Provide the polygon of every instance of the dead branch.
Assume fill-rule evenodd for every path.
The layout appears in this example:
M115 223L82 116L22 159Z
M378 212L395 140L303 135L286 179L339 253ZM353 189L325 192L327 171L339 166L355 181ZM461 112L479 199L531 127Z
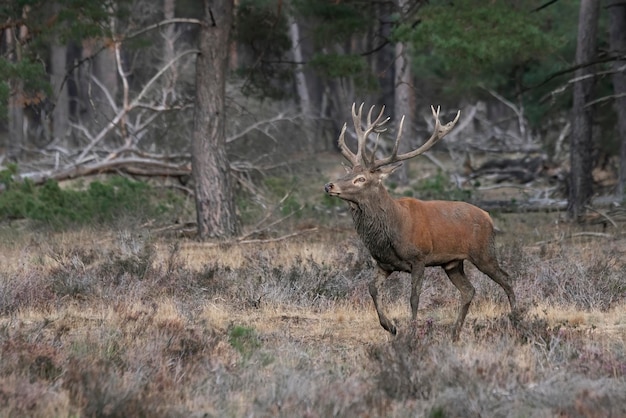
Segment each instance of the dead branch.
M241 237L246 238L255 235L260 234L271 229L273 227L283 222L291 217L296 213L302 210L304 206L300 206L297 210L291 212L285 216L278 219L262 227L256 228ZM270 217L266 217L263 221L266 221Z
M284 235L272 238L260 239L237 239L228 241L205 243L200 244L203 247L213 247L227 245L248 244L271 243L282 241L306 234L318 231L319 227L314 227L294 232Z
M543 199L539 200L521 201L501 200L477 201L471 203L487 211L498 211L502 213L515 213L538 212L556 212L565 211L567 208L567 201L563 200L547 199Z
M204 26L207 24L201 20L190 18L169 18L143 28L134 32L123 37L124 40L132 39L152 30L161 28L168 25L178 23L183 23Z
M523 139L528 140L527 136L526 121L524 114L524 109L516 105L494 91L487 88L483 88L491 95L505 105L514 112L518 119L518 126L520 134Z
M543 96L538 101L542 103L562 93L575 84L589 78L597 78L626 70L626 65L608 70L599 71L581 76L572 78L566 81L561 85ZM623 57L605 57L594 62L580 64L554 74L543 82L533 88L539 87L551 79L569 72L573 72L580 68L605 62L608 62L618 60ZM596 102L590 102L585 105L585 107L592 106Z
M303 117L299 113L298 115L288 116L284 113L279 113L279 114L271 118L258 121L246 127L246 128L239 132L226 138L226 143L230 143L244 137L249 133L253 131L259 131L266 135L276 142L277 142L269 132L268 129L274 126L274 123L284 121L293 122L297 119ZM265 129L261 128L265 127Z
M567 121L563 128L561 130L557 139L555 143L554 152L554 160L558 161L561 159L562 149L563 143L569 135L571 131L571 122Z
M162 67L146 84L133 100L129 102L128 99L129 90L127 77L119 62L119 57L116 53L116 59L119 65L118 70L123 82L123 87L124 105L119 111L113 102L113 109L118 111L112 119L98 134L93 136L89 134L87 128L81 128L80 131L87 136L90 141L77 158L77 164L81 164L86 157L97 144L105 138L107 134L117 127L120 122L126 117L129 112L138 107L151 106L142 102L144 98L151 89L153 85L169 68L185 56L192 54L197 54L199 51L194 49L185 51L176 56ZM97 85L105 90L103 85L99 83Z
M255 239L236 241L236 243L241 244L267 243L282 241L288 239L301 235L317 231L318 230L317 226L300 231L298 231L278 237L266 239Z
M579 233L574 233L567 235L562 236L558 238L536 242L535 245L543 245L552 243L557 242L561 242L566 239L569 239L577 237L586 237L601 238L612 239L614 236L610 234L598 232L577 232Z
M106 161L85 164L68 167L58 170L47 170L21 174L19 178L28 179L35 185L42 184L49 180L53 180L60 181L89 175L120 171L137 175L164 176L177 176L188 175L192 172L190 164L170 164L165 162L135 157L126 158L122 157Z
M586 209L598 214L599 215L603 218L610 222L617 230L618 226L615 221L604 212L597 209L595 209L589 206L585 206Z
M243 236L243 239L253 235L258 234L266 230L270 227L278 222L273 223L265 227L261 227L280 207L281 204L291 195L292 191L287 192L285 195L271 210L266 211L265 216L259 221L257 223L250 232ZM292 216L291 212L288 216Z

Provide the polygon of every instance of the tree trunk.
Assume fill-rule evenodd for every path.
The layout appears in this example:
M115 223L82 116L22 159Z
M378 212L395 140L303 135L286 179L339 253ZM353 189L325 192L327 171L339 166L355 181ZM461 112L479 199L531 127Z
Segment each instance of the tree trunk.
M399 42L396 45L396 53L394 67L395 71L394 106L394 115L398 129L402 116L405 117L403 130L404 132L404 140L400 142L399 149L399 153L404 153L410 151L412 145L411 140L413 136L415 113L415 93L413 85L411 66L407 43ZM404 165L394 172L394 176L400 185L408 185L408 161ZM398 0L398 9L403 13L407 6L407 0Z
M585 212L585 206L589 203L592 196L592 172L593 166L592 143L592 107L585 106L592 98L594 82L593 75L594 66L586 65L576 71L576 80L573 92L573 113L570 155L570 171L568 203L568 215L570 219L579 220ZM595 56L597 31L599 12L599 0L581 0L580 5L576 59L577 65L591 62Z
M65 80L67 69L67 45L61 45L57 39L51 48L51 84L55 101L52 116L53 127L52 128L52 138L63 146L71 145L67 141L68 137L69 121L69 103L68 86Z
M107 47L96 56L94 61L93 74L103 85L109 93L111 97L115 98L119 89L118 80L118 73L114 47L112 45ZM102 118L101 124L104 125L110 121L116 113L107 100L104 92L98 86L92 86L94 104L97 107L94 109L94 116Z
M616 99L614 104L618 122L617 126L620 145L620 158L617 193L620 199L624 199L626 192L626 73L623 67L626 66L626 59L615 60L613 64L614 73L612 77L613 86ZM612 55L616 57L623 57L626 53L626 0L612 1L608 8L609 14L610 50Z
M24 111L25 101L23 82L21 79L16 77L8 81L10 89L8 105L8 125L9 137L7 147L7 156L10 161L17 161L20 156L22 148L25 144L25 131L24 127L25 119ZM14 52L10 54L9 59L14 62L20 62L22 58L22 47L25 43L25 39L28 33L26 25L23 25L19 27L16 37L12 28L7 28L5 31L7 46L7 50L13 50ZM25 18L28 10L26 7L22 13Z
M303 114L304 126L305 134L307 138L305 150L313 153L316 144L309 139L316 138L315 127L313 121L313 115L307 80L304 71L303 61L304 63L299 26L294 16L289 16L289 32L291 40L293 60L296 64L294 79L295 79L295 86L301 113Z
M176 25L170 24L162 29L164 42L163 49L163 57L162 61L165 66L172 61L173 61L176 55L176 49L175 44L177 36L176 33ZM164 90L167 98L165 99L167 103L172 103L177 101L176 86L176 82L178 78L178 66L172 66L164 75ZM175 19L176 0L163 0L163 14L165 20Z
M375 73L379 81L380 89L381 103L390 104L394 103L395 96L394 62L396 54L396 49L394 44L388 43L381 48L376 54ZM397 11L397 6L390 2L378 2L376 5L380 23L376 26L378 42L384 42L381 40L388 40L392 38L392 32L395 22L394 17Z
M81 84L82 102L85 122L97 129L102 129L115 117L116 111L109 102L107 95L111 97L116 101L120 87L120 80L118 72L118 65L114 43L108 39L96 38L89 38L82 41L83 59L88 60L89 66L82 70ZM109 24L111 31L115 33L116 22L114 5L104 6L104 11L109 14ZM120 129L124 132L124 119L120 123ZM92 78L98 79L99 85L94 82ZM119 65L124 66L120 61Z
M199 52L196 64L196 95L194 117L194 128L192 142L192 167L195 186L198 233L200 239L217 238L226 238L238 234L239 228L234 199L234 193L231 183L230 169L225 147L225 86L228 61L228 41L232 22L233 4L232 0L204 0L204 25L200 28L199 43Z

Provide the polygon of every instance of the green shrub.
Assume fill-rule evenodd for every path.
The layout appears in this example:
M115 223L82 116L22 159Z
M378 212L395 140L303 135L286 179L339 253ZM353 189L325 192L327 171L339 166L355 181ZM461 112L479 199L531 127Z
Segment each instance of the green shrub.
M434 200L432 199L451 200L467 200L471 199L471 190L460 189L454 185L450 183L446 175L440 170L438 170L437 174L424 180L418 185L415 188L418 197L421 199Z
M229 331L229 344L241 354L244 359L249 359L251 356L261 345L260 341L254 329L254 328L239 325L232 327Z
M269 191L272 196L280 198L289 193L293 190L295 182L294 180L283 177L268 176L263 179L264 187Z
M55 228L63 226L111 222L123 218L131 218L141 221L167 213L169 207L178 206L179 201L174 195L162 196L159 201L155 196L154 189L145 182L135 181L122 177L113 177L102 182L98 181L91 182L86 188L61 188L55 180L49 180L41 186L35 186L29 179L19 182L13 180L11 168L0 172L0 182L4 189L0 194L0 220L15 219L30 219Z
M303 206L297 195L296 189L296 182L295 178L276 177L271 176L264 179L264 184L269 193L269 196L274 199L280 199L280 204L279 208L280 212L284 217L293 213L298 217Z

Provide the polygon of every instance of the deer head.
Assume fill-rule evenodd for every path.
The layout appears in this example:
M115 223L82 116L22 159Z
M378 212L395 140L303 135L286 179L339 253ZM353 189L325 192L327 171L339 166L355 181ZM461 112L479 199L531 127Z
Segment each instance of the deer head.
M374 105L368 112L365 126L363 126L363 103L356 111L356 105L352 104L352 116L357 142L357 150L356 154L349 149L345 142L346 124L342 128L338 141L342 154L351 165L351 170L345 176L333 183L326 183L325 190L328 195L338 197L349 202L356 203L365 199L378 197L384 187L381 182L401 165L403 161L425 153L453 129L460 116L460 110L454 120L442 126L439 120L439 114L440 108L431 107L435 123L433 134L423 145L413 151L398 155L399 142L401 137L404 120L404 115L399 125L394 145L390 156L380 159L376 159L376 154L378 147L381 133L386 131L385 125L391 119L384 116L385 107L383 106L376 118L372 120ZM373 149L370 153L367 148L368 137L373 133L377 135Z

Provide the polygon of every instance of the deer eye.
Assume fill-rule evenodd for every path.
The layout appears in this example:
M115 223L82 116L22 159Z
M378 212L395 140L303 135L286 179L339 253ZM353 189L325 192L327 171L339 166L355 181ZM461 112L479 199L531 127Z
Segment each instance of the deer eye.
M366 181L365 177L361 176L360 176L358 177L354 180L355 185L357 183L362 183Z

